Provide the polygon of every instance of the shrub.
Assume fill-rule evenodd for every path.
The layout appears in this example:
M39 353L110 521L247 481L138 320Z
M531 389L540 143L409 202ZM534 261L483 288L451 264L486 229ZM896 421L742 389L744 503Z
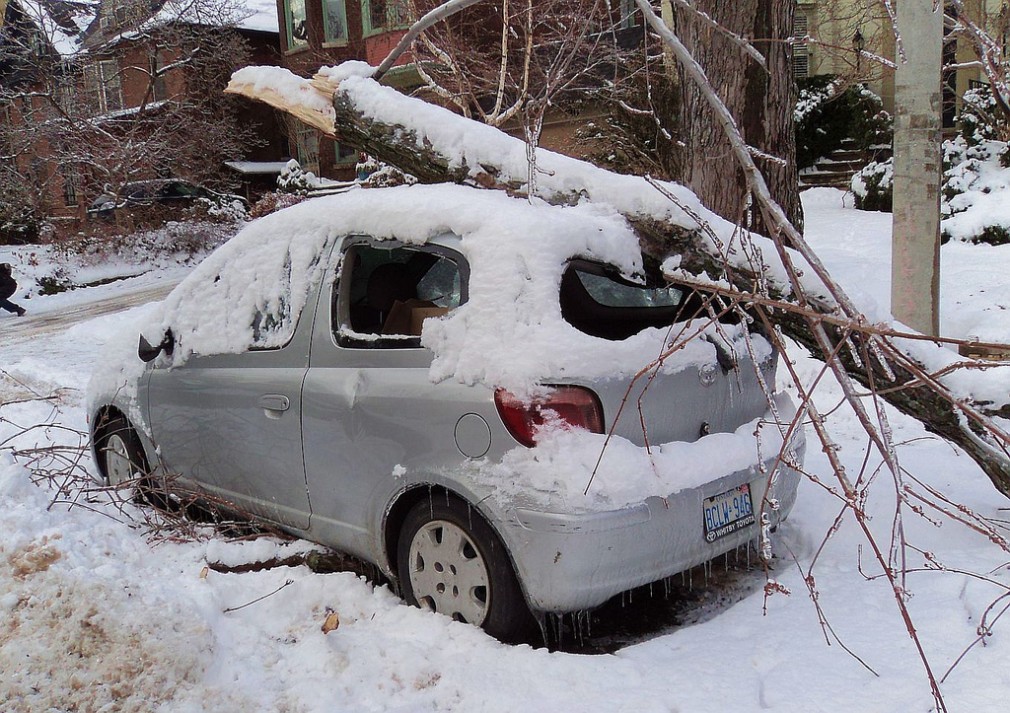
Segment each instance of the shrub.
M129 263L190 264L201 259L208 253L231 238L243 226L240 222L226 223L202 220L168 222L159 227L131 233L117 233L105 231L92 233L80 233L73 237L56 241L51 244L51 255L59 261L66 261L72 258L76 262L95 264L112 260L117 260ZM50 283L54 286L63 281L58 272Z
M1002 163L1007 154L1007 144L1001 141L984 140L972 145L962 135L943 143L943 168L940 205L941 217L941 242L956 241L1002 245L1010 243L1010 212L1003 209L1010 187L1010 170ZM856 207L865 210L891 211L893 162L889 160L881 163L872 163L854 176L851 187L856 199Z
M303 194L320 186L320 180L313 172L304 170L295 159L291 159L281 171L277 179L278 191L290 193Z
M893 158L882 162L871 162L853 176L850 186L855 198L855 207L862 210L890 212L892 210L893 196L892 180L893 174Z
M301 202L306 198L305 194L278 191L274 191L263 195L250 209L249 214L249 218L256 219Z
M863 85L844 85L833 75L819 75L800 80L799 100L794 111L797 149L797 164L800 169L811 166L818 159L840 147L845 139L852 139L858 149L869 149L878 145L891 145L891 116L884 111L879 97Z
M994 140L1006 140L1010 135L1006 117L999 108L989 86L980 86L968 90L964 93L959 117L960 127L960 133L968 146L976 146L985 141Z

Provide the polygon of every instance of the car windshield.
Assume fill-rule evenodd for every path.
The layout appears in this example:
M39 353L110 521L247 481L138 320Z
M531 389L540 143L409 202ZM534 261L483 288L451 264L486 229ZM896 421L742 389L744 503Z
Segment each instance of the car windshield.
M132 198L144 198L151 197L157 189L146 183L134 183L132 184L127 184L122 191L122 195Z
M195 185L178 182L172 182L162 188L161 195L169 197L188 197L198 195L199 190Z

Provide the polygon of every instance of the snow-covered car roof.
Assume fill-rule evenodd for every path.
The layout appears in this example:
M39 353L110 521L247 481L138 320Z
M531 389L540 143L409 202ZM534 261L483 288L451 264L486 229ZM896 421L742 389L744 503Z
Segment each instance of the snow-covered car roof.
M435 354L430 375L433 380L454 379L463 383L481 382L527 392L552 379L618 377L636 373L662 352L668 331L651 328L622 341L609 341L582 333L562 318L558 297L560 279L568 261L577 256L609 264L630 277L642 272L642 258L637 238L625 219L610 207L595 204L561 207L510 197L501 192L447 185L360 190L314 199L255 221L209 257L173 291L142 331L149 342L156 345L170 328L176 341L173 362L179 365L193 354L241 353L256 343L253 325L257 314L299 316L325 265L324 255L338 236L361 235L419 245L444 234L458 236L460 249L470 263L469 301L441 319L426 321L421 340ZM663 368L673 370L712 359L712 345L695 339Z

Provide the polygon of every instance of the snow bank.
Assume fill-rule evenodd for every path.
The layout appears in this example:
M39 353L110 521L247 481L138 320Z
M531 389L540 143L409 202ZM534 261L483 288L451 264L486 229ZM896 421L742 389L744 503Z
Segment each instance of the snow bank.
M6 456L0 456L0 557L0 695L5 710L36 711L62 710L143 712L157 710L163 702L186 699L186 690L202 680L213 646L213 632L178 599L144 586L132 571L145 555L145 544L108 517L76 518L58 509L47 511L50 494L30 483L25 470Z

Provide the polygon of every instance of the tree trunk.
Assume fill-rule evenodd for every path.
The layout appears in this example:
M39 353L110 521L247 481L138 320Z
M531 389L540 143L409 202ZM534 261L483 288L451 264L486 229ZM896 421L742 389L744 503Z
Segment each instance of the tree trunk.
M895 100L893 186L893 225L891 310L895 318L925 334L939 334L940 224L940 191L942 167L942 88L943 9L909 2L898 7L898 26L905 45L906 62L899 62L895 74Z
M793 50L782 41L792 35L795 0L699 0L693 4L733 33L754 39L753 45L767 58L767 69L761 67L731 40L694 18L694 13L674 4L674 27L678 35L704 70L734 117L747 143L765 154L779 158L781 162L760 157L757 162L775 199L795 226L802 230L802 210L799 198L793 114L796 96L791 64ZM681 71L680 82L682 94L679 122L682 148L679 164L684 172L675 179L690 187L711 210L731 221L749 220L749 227L756 232L768 233L757 212L745 213L747 204L746 185L742 171L728 169L735 164L728 139L700 91Z

